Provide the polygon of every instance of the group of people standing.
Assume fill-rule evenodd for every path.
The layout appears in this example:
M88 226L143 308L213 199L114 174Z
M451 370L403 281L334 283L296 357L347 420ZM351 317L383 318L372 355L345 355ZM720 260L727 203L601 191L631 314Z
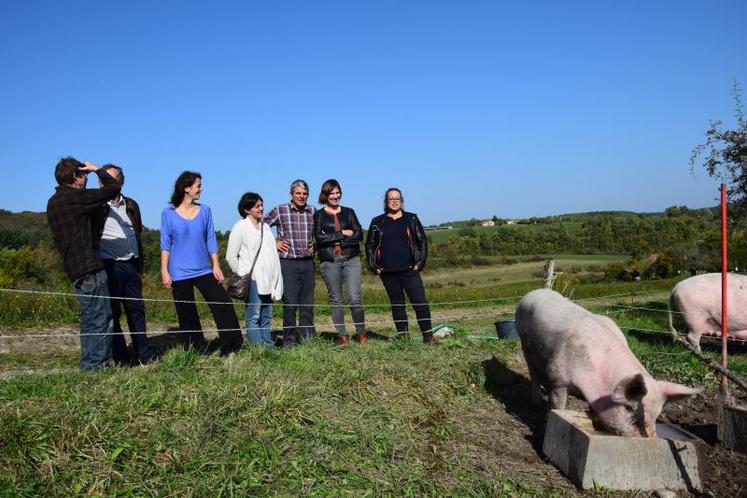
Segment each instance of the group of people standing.
M269 347L274 345L270 329L273 301L283 300L283 347L292 347L315 335L314 321L315 254L328 292L332 318L340 345L350 343L344 317L344 289L347 293L357 340L364 345L368 338L361 289L362 267L360 253L363 231L354 210L341 204L342 189L338 181L330 178L322 185L318 198L319 210L308 204L309 186L303 179L291 182L289 202L277 206L265 214L262 196L251 191L242 195L237 205L240 218L231 229L225 258L235 275L250 275L246 299L246 325L248 342ZM58 186L47 207L48 221L67 273L74 284L81 308L81 368L96 369L113 360L122 363L130 361L119 321L122 306L125 312L138 362L147 363L157 356L146 337L141 278L142 268L141 219L137 203L121 194L125 173L115 165L96 166L70 157L60 160L55 171ZM160 231L161 279L164 287L171 290L179 323L179 334L185 345L204 351L206 345L195 301L195 287L207 301L217 326L221 354L227 354L243 347L241 329L231 299L222 285L224 280L210 207L199 202L202 191L202 175L187 170L178 176L168 207L162 211ZM408 334L405 293L413 306L424 341L432 343L431 318L420 273L427 259L427 238L416 214L404 211L404 201L401 190L390 187L384 196L384 213L372 219L365 242L367 267L381 278L391 303L392 316L399 336ZM100 189L86 189L86 176L92 171L99 177Z

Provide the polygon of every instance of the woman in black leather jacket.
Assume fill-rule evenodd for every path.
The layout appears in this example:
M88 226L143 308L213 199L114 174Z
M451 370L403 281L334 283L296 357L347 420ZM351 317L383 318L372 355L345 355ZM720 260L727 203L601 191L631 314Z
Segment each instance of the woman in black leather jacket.
M338 342L345 346L349 341L344 321L343 298L343 285L348 289L351 312L359 343L363 344L367 342L364 313L361 295L361 268L359 243L362 239L362 230L354 210L340 205L342 193L340 185L335 179L328 179L322 186L318 201L324 207L314 212L314 225L313 232L316 243L322 277L327 287L333 322L338 335Z
M424 342L433 342L430 310L427 302L423 283L420 273L425 265L427 257L427 239L423 228L416 214L404 211L404 201L401 191L396 188L391 188L386 191L384 199L384 214L375 217L371 222L367 235L365 247L369 269L380 276L390 300L393 319L399 337L408 333L408 319L405 307L405 292L415 311Z

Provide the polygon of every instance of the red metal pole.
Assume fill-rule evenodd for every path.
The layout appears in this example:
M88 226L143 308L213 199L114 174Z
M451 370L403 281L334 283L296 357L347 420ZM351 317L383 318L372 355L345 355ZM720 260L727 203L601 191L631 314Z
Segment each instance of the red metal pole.
M722 357L722 366L728 369L727 344L728 317L727 310L727 284L728 262L727 239L727 200L726 185L722 183L721 188L721 213L722 263ZM727 386L727 377L722 374L721 386Z

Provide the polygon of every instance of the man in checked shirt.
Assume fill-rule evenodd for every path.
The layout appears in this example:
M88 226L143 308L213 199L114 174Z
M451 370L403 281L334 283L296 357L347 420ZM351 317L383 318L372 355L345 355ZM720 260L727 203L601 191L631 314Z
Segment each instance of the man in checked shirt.
M300 179L293 182L290 187L290 202L276 206L264 217L264 222L276 228L277 233L276 246L279 251L284 290L282 299L283 303L283 347L292 347L315 335L315 331L313 323L315 275L313 261L313 223L314 207L307 204L309 192L308 184ZM299 314L298 327L296 323L297 309Z
M108 281L99 252L100 236L104 221L102 211L108 202L120 194L121 185L104 170L89 162L84 164L70 156L59 161L55 169L55 175L58 185L47 206L47 219L56 246L62 257L64 270L74 285L81 311L80 339L81 349L80 367L84 370L93 370L107 366L112 361L112 339L113 323L108 290ZM87 174L91 172L95 172L101 184L101 189L86 189Z

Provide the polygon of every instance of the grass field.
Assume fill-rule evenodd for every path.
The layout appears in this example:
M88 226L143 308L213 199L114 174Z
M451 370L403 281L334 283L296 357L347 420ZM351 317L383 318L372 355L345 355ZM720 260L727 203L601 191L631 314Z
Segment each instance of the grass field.
M514 230L525 231L533 233L547 231L566 231L569 235L574 236L580 232L583 224L582 222L561 222L550 224L545 223L541 224L521 224L505 225L490 227L476 226L478 227L470 227L478 233L493 233L500 230ZM446 244L449 236L457 234L460 229L452 229L450 230L430 230L426 233L431 237L431 241L435 244Z
M544 266L542 261L425 274L435 322L455 323L459 332L436 347L424 346L414 334L410 341L390 341L393 329L380 282L371 276L364 277L364 293L369 304L367 318L376 334L367 346L337 347L327 333L291 351L247 348L232 357L204 356L176 348L168 350L160 362L144 367L114 368L87 374L78 372L76 340L37 349L24 341L3 344L0 356L0 496L413 496L436 495L481 496L583 496L532 448L542 419L495 393L496 368L511 377L510 390L521 390L526 382L518 342L496 339L494 321L511 315L519 295L542 284L534 274ZM667 333L666 296L675 281L578 283L571 290L585 307L614 318L623 329L634 352L655 377L695 385L717 386L718 376L672 343ZM558 256L558 267L580 266L580 275L613 258ZM747 355L737 354L729 362L734 372L747 376ZM328 314L318 313L321 330L331 330ZM320 287L317 302L327 298Z
M431 303L451 303L469 300L495 299L521 295L527 291L542 285L540 274L544 266L544 261L540 259L515 256L516 264L499 264L500 258L488 258L494 265L468 268L431 270L427 267L423 276ZM33 294L17 293L0 289L0 330L38 329L77 324L79 320L78 303L72 293L72 286L63 282L56 288L50 289L54 294ZM143 293L145 298L150 300L146 306L148 322L163 324L176 324L176 319L171 293L165 290L155 278L146 274ZM601 274L608 263L625 261L627 256L591 255L557 255L556 270L578 277ZM379 278L366 271L363 276L362 289L364 303L375 311L388 310L388 299ZM317 278L315 298L317 316L328 316L327 291L321 278ZM623 283L611 282L608 287L610 291L631 287ZM243 322L244 306L235 302L239 318ZM210 315L206 306L200 305L200 315L206 318ZM583 294L584 285L574 282L573 287ZM279 317L279 305L275 313Z

